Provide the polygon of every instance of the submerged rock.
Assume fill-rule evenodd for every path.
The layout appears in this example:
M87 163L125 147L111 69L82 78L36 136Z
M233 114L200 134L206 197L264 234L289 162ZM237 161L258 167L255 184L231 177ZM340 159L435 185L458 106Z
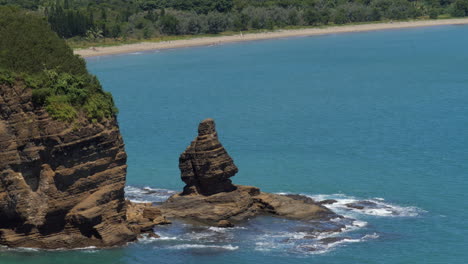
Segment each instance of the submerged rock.
M323 205L326 204L332 204L337 203L337 200L333 199L327 199L325 200L319 201L318 203Z
M196 193L206 195L210 195L222 192L234 191L235 187L229 178L235 175L238 171L238 169L229 155L219 141L215 127L214 119L206 119L199 124L198 131L198 135L186 150L180 155L179 162L179 166L182 180L186 183L183 194L189 194Z
M349 208L350 208L362 210L366 208L374 208L372 209L381 208L389 208L384 206L385 207L380 206L374 202L370 201L369 201L363 200L365 201L359 201L351 203L344 204Z
M338 216L325 207L317 203L313 199L299 195L283 195L261 192L258 188L249 186L233 185L230 179L238 170L231 158L218 140L213 119L206 119L199 124L198 136L184 152L181 156L179 165L182 179L186 184L183 192L172 196L160 206L162 214L169 218L176 218L216 226L220 221L225 220L234 223L262 214L267 214L292 219L302 220L321 219L329 219Z

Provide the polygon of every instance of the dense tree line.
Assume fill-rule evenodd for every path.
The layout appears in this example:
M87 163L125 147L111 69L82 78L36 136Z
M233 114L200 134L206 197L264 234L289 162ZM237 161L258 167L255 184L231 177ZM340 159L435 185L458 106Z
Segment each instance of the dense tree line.
M18 82L24 83L28 87L33 89L33 100L36 107L44 107L52 117L65 121L71 122L80 115L85 116L92 120L96 120L113 116L116 112L111 94L103 91L99 82L96 77L88 73L84 60L73 54L72 50L63 39L56 34L44 18L36 14L27 13L18 9L9 7L0 7L0 85L14 85Z
M0 5L17 5L45 16L53 29L63 38L70 38L75 37L93 40L103 37L112 38L149 38L161 35L196 34L214 34L226 31L232 31L282 28L290 26L309 26L390 20L412 19L424 16L432 18L436 18L442 14L458 17L468 16L468 0L0 0Z

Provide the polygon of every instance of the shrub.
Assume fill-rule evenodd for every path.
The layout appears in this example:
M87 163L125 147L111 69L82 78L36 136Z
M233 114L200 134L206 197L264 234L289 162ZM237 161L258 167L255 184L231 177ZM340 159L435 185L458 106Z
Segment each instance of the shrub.
M221 14L223 13L215 12L209 12L207 16L208 33L216 34L224 31L228 28L229 24L229 22L226 15Z
M174 16L170 14L169 14L161 17L159 23L160 29L162 33L170 35L170 34L174 35L179 34L179 20Z
M74 120L77 116L77 112L75 108L70 104L69 99L65 96L61 95L63 96L52 96L47 98L47 104L46 109L49 114L55 119L57 119L63 121L70 122Z
M84 60L74 55L72 50L50 28L44 20L36 16L14 8L8 8L2 7L0 12L0 82L11 86L17 82L22 82L28 87L33 89L32 96L33 103L38 107L44 107L54 119L70 122L82 113L89 119L97 120L113 116L117 112L111 95L103 91L97 78L89 74L86 69Z

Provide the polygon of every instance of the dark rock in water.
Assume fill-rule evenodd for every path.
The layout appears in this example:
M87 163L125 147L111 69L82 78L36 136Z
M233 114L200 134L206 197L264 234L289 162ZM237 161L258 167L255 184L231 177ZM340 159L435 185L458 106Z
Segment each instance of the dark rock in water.
M325 200L319 201L318 203L322 205L329 204L333 204L337 202L337 200L331 199L327 199Z
M354 203L350 203L345 205L347 206L347 207L361 210L364 209L364 206Z
M341 241L345 239L349 239L349 237L328 237L326 238L320 239L320 242L324 244L329 244Z
M183 181L187 184L182 193L171 196L166 202L159 206L163 215L169 218L177 218L215 226L223 219L234 223L262 214L268 214L291 219L304 220L334 218L338 216L324 206L316 203L310 198L300 195L283 195L266 193L262 192L256 187L233 185L230 178L238 171L231 158L219 142L216 133L213 119L207 119L199 124L198 136L185 151L181 156L179 165Z
M380 206L374 202L368 201L357 201L359 202L355 202L346 204L346 206L350 208L357 209L361 210L365 208L381 208L381 206Z
M235 175L238 171L238 169L229 155L219 141L215 127L214 119L206 119L199 124L198 135L190 145L181 155L179 159L179 165L182 180L186 183L183 194L189 194L196 193L204 195L211 195L216 193L233 191L236 187L234 186L229 178Z
M148 237L153 238L160 238L160 236L153 232L149 232L148 235Z
M217 226L223 228L234 227L234 226L230 221L226 220L222 220L218 222Z
M295 200L303 201L303 202L311 204L315 204L315 201L311 198L304 195L294 194L287 194L283 196L285 196L291 198Z
M340 232L347 227L346 226L342 221L328 221L328 219L324 219L325 221L324 220L320 219L316 221L309 221L307 222L307 226L302 226L295 229L296 232L303 232L308 234L307 238L315 237L318 233L333 233Z

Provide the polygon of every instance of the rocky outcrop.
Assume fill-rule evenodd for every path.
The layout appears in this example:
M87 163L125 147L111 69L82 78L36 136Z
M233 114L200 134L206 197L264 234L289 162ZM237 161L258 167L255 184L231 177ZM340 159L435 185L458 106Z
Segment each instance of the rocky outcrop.
M153 232L153 227L156 225L164 225L172 223L165 218L162 214L160 210L152 205L152 203L135 203L127 201L127 219L128 226L134 233L138 234L143 233L147 233L152 234L154 238L156 236Z
M220 221L226 220L231 223L236 224L258 215L271 215L296 220L330 219L338 216L326 208L312 201L308 201L303 199L296 199L283 195L262 192L256 187L236 185L236 190L229 192L223 192L208 196L200 195L189 195L177 194L171 197L164 203L160 207L162 214L168 218L181 219L186 221L208 225L217 226L221 225Z
M227 227L244 220L261 214L265 214L297 220L328 219L339 216L310 198L298 195L283 195L266 193L255 187L237 185L233 185L229 179L237 172L237 168L217 138L214 121L210 118L200 122L198 136L180 157L180 167L182 179L187 185L182 193L173 195L159 207L163 215L169 218L173 218L210 225Z
M233 191L236 187L234 186L229 178L235 175L238 171L238 169L229 155L219 141L215 127L214 119L206 119L200 123L198 130L198 135L190 145L181 155L179 159L179 165L182 180L186 183L183 194L196 194L211 195L216 193Z
M127 221L127 208L133 205L125 203L124 192L127 164L124 146L117 122L114 118L92 123L83 117L72 123L67 123L53 120L43 108L36 108L31 101L32 91L20 82L12 86L0 84L0 244L14 247L69 248L93 246L102 247L120 245L135 239L141 230L130 227ZM144 221L153 221L146 217Z

